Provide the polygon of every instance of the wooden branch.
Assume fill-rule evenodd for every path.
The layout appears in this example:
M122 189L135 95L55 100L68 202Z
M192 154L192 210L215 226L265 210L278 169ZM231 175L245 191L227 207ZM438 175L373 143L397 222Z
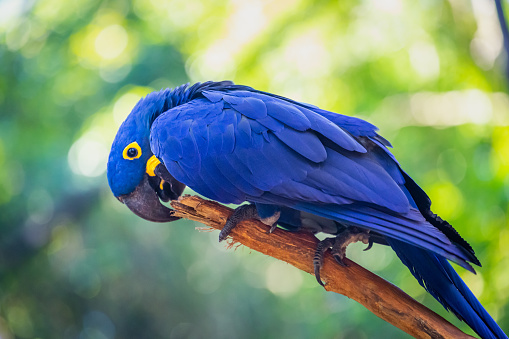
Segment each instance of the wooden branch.
M322 279L326 282L325 290L342 294L362 304L374 314L416 338L473 338L463 332L443 318L416 301L397 287L346 258L347 267L343 267L337 264L327 251L321 273ZM271 234L267 234L268 227L262 223L254 220L249 220L239 224L231 233L233 243L240 243L252 249L288 263L310 274L314 274L313 259L318 240L313 234L302 232L287 232L283 230L277 229ZM177 201L172 201L171 205L176 211L175 215L184 218L197 221L209 226L220 230L233 210L215 202L204 200L195 196L183 196Z

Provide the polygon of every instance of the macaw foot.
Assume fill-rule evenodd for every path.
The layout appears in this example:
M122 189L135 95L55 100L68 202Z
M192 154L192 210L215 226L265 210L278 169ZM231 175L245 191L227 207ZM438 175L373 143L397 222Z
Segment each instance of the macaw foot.
M271 227L268 233L272 233L277 226L277 222L280 215L279 211L275 212L272 216L265 218L261 218L258 213L256 206L253 203L248 205L242 205L236 208L233 213L228 219L224 227L220 232L219 237L220 242L226 239L232 230L241 222L245 220L252 219L258 220Z
M348 227L334 238L326 238L318 243L313 261L315 277L320 285L325 286L320 277L320 270L323 265L323 257L326 251L331 247L331 253L340 266L348 266L343 260L345 257L347 245L360 241L368 245L367 250L372 247L373 242L370 238L369 231L360 229L355 227Z

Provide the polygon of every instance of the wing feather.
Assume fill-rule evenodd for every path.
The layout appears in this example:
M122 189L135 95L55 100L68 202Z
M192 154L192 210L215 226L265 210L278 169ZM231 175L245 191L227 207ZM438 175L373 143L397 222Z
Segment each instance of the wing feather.
M266 103L267 111L268 115L276 119L286 125L299 131L303 131L307 130L311 128L311 123L307 117L297 108L285 103L277 103L273 101L269 101Z
M347 224L359 226L435 252L468 268L463 252L451 243L445 235L426 221L416 208L410 195L404 186L405 180L396 161L385 147L388 143L377 137L376 127L359 119L335 116L328 112L258 92L208 90L200 97L161 114L153 124L151 132L151 146L157 157L161 159L175 178L205 196L226 203L239 203L245 200L265 204L276 204L315 214Z
M302 107L297 108L310 120L312 129L318 132L338 145L346 150L358 152L362 153L366 153L367 151L364 147L347 132L338 125L329 120L322 116L306 108Z
M246 97L239 101L232 102L225 100L230 103L234 109L246 116L252 119L259 119L264 118L267 114L267 108L265 104L262 100L252 97Z
M293 150L311 161L318 163L325 161L327 157L327 153L324 146L314 132L310 131L299 132L289 126L278 131L273 132L277 137L280 140Z

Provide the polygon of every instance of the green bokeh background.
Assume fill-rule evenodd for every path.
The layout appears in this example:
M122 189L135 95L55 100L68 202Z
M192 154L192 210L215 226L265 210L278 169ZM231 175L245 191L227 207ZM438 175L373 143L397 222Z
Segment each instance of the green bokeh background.
M507 219L509 194L509 98L503 71L505 58L493 0L412 1L408 0L323 1L297 0L214 1L100 0L0 0L0 338L408 338L405 334L345 297L323 291L312 277L288 265L244 248L229 250L217 241L218 232L198 232L196 222L180 221L169 224L153 224L139 219L112 197L105 178L106 159L115 131L138 99L148 92L189 82L229 79L345 114L366 118L380 127L382 135L391 140L400 163L432 197L434 211L451 222L472 245L484 265L475 276L458 267L461 276L505 331L509 331L509 231ZM466 331L473 333L426 294L390 249L378 246L365 253L359 245L350 246L347 256L389 280Z

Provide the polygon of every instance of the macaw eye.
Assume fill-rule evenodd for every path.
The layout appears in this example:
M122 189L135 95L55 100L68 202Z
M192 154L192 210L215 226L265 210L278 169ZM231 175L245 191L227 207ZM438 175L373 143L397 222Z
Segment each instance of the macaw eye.
M137 156L138 152L139 151L135 148L129 148L127 151L127 155L129 158L133 158Z
M123 153L123 158L129 160L133 160L139 158L142 154L141 148L138 144L137 142L132 142L124 148Z

